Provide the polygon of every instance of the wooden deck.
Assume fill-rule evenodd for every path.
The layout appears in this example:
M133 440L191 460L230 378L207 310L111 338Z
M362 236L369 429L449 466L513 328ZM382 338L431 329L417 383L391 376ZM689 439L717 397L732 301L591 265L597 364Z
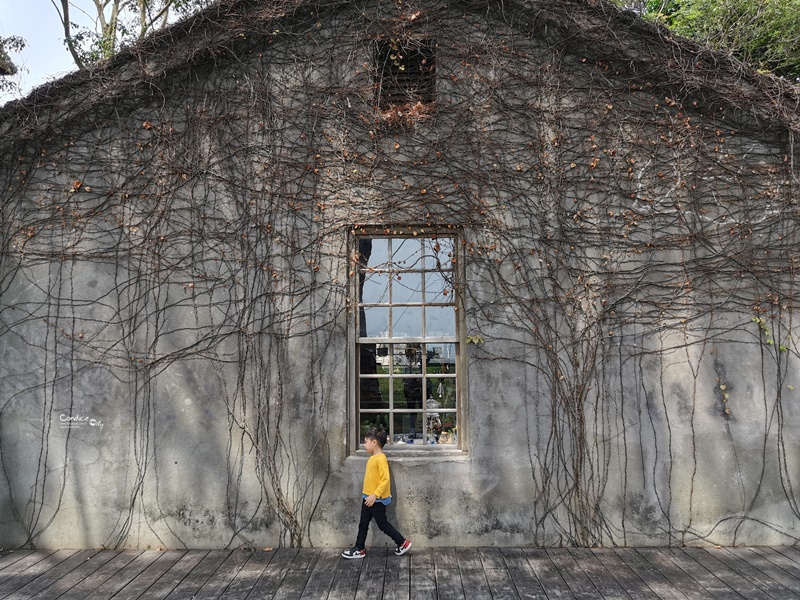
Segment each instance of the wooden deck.
M676 548L620 549L574 549L466 548L414 549L402 558L385 549L372 549L364 560L340 559L340 549L278 549L271 551L77 551L73 550L0 552L0 600L151 599L349 599L353 600L496 599L625 599L689 599L784 600L800 598L800 549L793 547L758 547L706 549Z

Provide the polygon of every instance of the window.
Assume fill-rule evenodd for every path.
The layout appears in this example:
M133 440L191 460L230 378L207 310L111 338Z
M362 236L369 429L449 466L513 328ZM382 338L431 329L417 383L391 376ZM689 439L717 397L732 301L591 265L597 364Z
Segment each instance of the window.
M400 105L429 104L435 100L435 72L436 68L434 48L435 44L430 40L408 39L404 40L382 40L376 43L376 54L377 77L375 88L378 109L384 110Z
M391 444L458 446L458 421L460 413L459 320L457 311L455 237L449 236L405 237L360 236L356 240L359 259L358 280L356 406L359 441L370 427L380 427L387 431Z

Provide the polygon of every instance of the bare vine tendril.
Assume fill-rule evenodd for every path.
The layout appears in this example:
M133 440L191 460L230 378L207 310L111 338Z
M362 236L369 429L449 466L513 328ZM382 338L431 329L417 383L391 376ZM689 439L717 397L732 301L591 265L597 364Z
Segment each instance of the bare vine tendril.
M71 460L92 461L108 471L100 498L113 499L121 516L101 537L110 548L135 544L143 527L176 543L192 543L167 490L178 475L169 469L177 448L218 446L200 487L217 486L225 468L228 544L244 543L275 522L284 544L309 545L321 497L345 454L347 339L352 312L353 230L357 225L452 227L464 247L466 329L482 343L469 344L472 373L495 363L516 376L503 383L503 393L524 403L524 418L510 425L530 448L531 543L632 544L645 538L674 544L736 539L754 523L796 540L796 526L773 522L757 507L765 494L780 493L797 520L796 411L787 407L798 351L794 318L798 294L797 89L660 31L599 1L403 2L224 2L123 52L105 65L66 77L0 110L1 197L0 340L4 355L0 403L0 456L9 505L30 546L41 542L79 482ZM436 99L386 111L376 106L374 40L435 40ZM87 404L123 406L130 437L91 456L74 433L60 431L51 417ZM174 421L163 421L185 397L224 409L225 438L173 440ZM716 475L709 449L723 445L736 495L721 502L713 524L697 499ZM706 439L709 420L719 424L715 439ZM766 475L744 481L742 469ZM12 432L23 411L28 424ZM194 407L203 420L219 416ZM471 381L471 394L489 391ZM492 443L475 433L472 444Z

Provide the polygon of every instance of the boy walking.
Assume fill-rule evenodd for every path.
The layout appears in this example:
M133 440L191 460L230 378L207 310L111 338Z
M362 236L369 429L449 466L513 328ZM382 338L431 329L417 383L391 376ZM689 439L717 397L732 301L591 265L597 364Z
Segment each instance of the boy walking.
M383 431L372 428L366 433L364 439L364 445L367 452L371 455L367 462L362 491L362 499L361 512L356 543L353 548L342 553L343 558L354 559L363 558L365 554L365 544L370 522L374 518L380 530L392 538L396 545L395 554L400 556L408 552L411 546L411 542L403 537L388 521L386 515L386 507L391 502L390 487L390 476L387 458L382 450L387 440L387 434Z

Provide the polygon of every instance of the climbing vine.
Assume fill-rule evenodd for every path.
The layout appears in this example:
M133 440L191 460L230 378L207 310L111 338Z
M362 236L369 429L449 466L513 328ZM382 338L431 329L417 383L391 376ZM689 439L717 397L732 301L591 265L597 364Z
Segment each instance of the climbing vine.
M73 412L91 398L123 397L130 436L92 460L118 470L120 519L101 537L107 547L134 544L144 527L168 543L190 544L198 506L174 505L165 490L180 471L177 449L185 443L210 459L209 473L192 475L205 488L225 468L226 545L249 544L273 527L286 545L314 544L314 522L327 486L346 453L346 346L352 330L353 229L366 224L388 232L450 227L457 233L464 259L464 305L471 373L493 363L521 375L502 382L503 393L523 399L524 418L512 425L528 447L531 543L596 545L733 541L754 522L796 541L791 526L768 521L758 509L770 477L776 476L788 507L798 520L796 464L789 441L798 424L786 404L799 351L794 320L797 298L797 91L784 82L753 74L738 64L691 44L663 38L663 31L596 0L454 4L409 2L223 3L126 51L105 65L66 78L0 111L2 202L0 274L0 343L6 348L0 407L0 458L13 516L28 545L37 545L59 516L75 453L86 452L76 432L57 430L50 415ZM435 40L436 99L387 110L377 105L374 40ZM761 480L744 481L713 525L697 515L710 422L738 462L743 428L760 428ZM182 425L161 416L178 413L180 403L222 407L222 416L194 407L209 422L225 418L224 448L211 451L203 437L172 439ZM34 409L38 417L14 433L11 422ZM745 356L760 361L737 373L730 366ZM30 466L32 486L20 482L15 469ZM21 454L21 442L34 443L38 452ZM471 444L492 443L475 431Z

